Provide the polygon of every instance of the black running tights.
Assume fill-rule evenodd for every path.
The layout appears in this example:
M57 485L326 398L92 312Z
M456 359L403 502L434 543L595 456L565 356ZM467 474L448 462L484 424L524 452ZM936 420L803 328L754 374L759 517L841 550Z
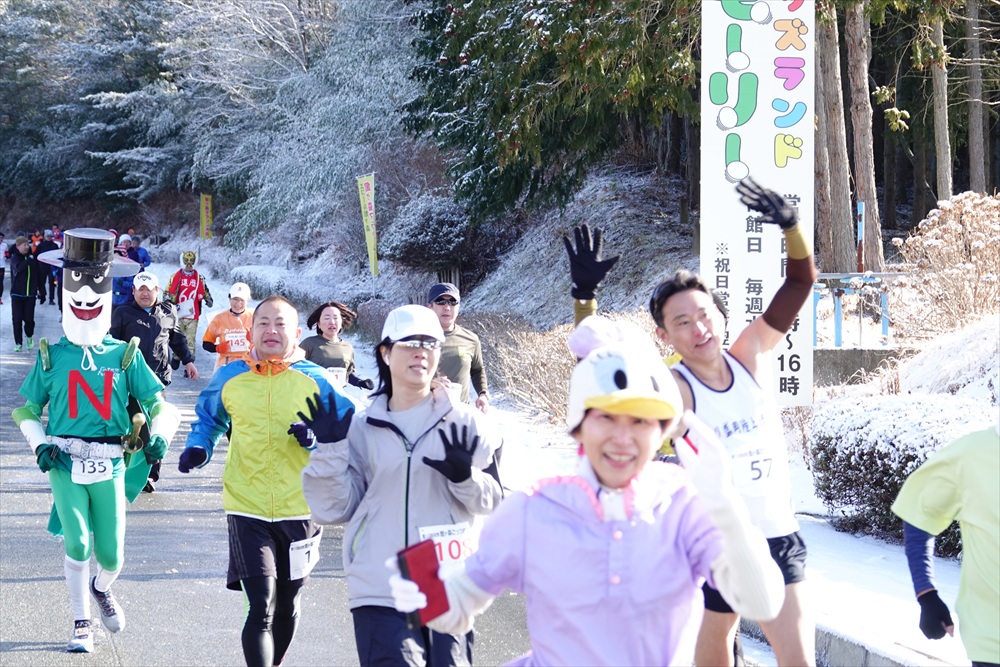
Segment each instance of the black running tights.
M272 667L281 664L295 634L300 613L299 609L301 582L277 582L274 577L258 576L241 580L248 602L248 614L242 633L242 645L247 667Z

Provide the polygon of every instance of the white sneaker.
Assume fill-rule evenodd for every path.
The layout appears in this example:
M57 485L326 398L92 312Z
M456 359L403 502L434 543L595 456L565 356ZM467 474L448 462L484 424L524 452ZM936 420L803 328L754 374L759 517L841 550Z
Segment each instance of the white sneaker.
M77 620L74 624L73 633L67 647L67 652L82 652L91 653L94 649L94 643L92 629L90 620Z
M102 623L109 632L115 633L119 632L125 628L125 619L124 612L118 604L110 590L104 593L97 591L95 585L96 577L91 577L90 588L91 593L98 605L101 617Z

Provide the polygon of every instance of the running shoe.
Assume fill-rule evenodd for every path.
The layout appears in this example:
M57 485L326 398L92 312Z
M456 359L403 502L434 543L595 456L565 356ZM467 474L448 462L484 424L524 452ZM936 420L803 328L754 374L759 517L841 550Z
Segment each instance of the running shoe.
M100 592L95 588L96 577L91 577L90 588L91 593L98 605L101 617L102 623L109 632L116 633L124 629L125 625L125 619L124 614L110 590L106 592Z
M34 346L33 338L29 336L29 337L26 338L26 346L28 350L33 350Z
M14 346L14 352L21 352L22 350L22 345L17 344L17 345Z
M89 653L94 651L94 643L92 629L90 620L77 620L74 624L73 633L67 647L67 652L84 652Z

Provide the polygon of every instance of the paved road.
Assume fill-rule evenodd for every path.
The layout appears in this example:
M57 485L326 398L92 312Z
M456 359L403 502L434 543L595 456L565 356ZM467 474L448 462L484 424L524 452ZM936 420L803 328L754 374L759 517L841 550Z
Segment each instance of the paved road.
M0 665L242 665L240 637L244 614L243 596L224 589L227 554L225 518L221 508L222 455L201 471L183 476L176 471L177 458L189 426L183 424L165 461L163 478L155 494L142 494L129 509L125 567L114 589L127 614L128 628L117 636L98 631L95 652L89 656L64 653L72 622L63 574L63 548L45 529L51 503L47 480L38 470L24 440L11 419L10 410L24 403L17 391L35 359L34 353L14 353L9 298L0 308ZM320 561L304 591L300 626L286 665L357 665L357 661L340 552L342 528L325 530ZM505 595L477 622L476 663L499 664L519 656L529 649L521 596ZM186 422L192 420L194 400L207 381L177 378L168 391L168 399L182 410ZM39 305L36 335L56 340L62 335L56 306ZM196 363L204 377L210 374L215 356L200 352Z

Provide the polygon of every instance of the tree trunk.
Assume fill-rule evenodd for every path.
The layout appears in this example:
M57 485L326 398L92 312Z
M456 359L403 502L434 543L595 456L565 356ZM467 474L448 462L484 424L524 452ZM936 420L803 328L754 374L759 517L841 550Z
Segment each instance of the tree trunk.
M824 85L822 77L822 69L819 61L822 56L817 48L817 60L815 90L815 106L817 117L815 136L816 147L814 171L815 177L815 236L819 270L825 271L834 265L832 254L832 228L834 224L831 201L828 142L826 104L824 100Z
M913 169L914 197L912 215L912 224L915 226L922 221L932 206L935 198L930 190L928 182L928 132L926 126L926 117L914 124Z
M854 146L855 182L857 190L857 201L865 203L864 258L865 271L883 272L884 266L880 219L875 181L872 126L872 111L868 83L868 70L871 52L870 39L870 21L865 14L866 4L862 2L854 2L847 7L845 34L848 56L849 83L851 90L851 116L854 135Z
M830 236L830 262L823 264L825 272L852 272L855 267L855 245L851 207L850 175L849 170L839 46L836 6L830 4L830 22L820 22L818 29L819 78L822 82L823 92L822 100L826 117L826 147L829 178L829 191L828 230L821 232ZM817 217L818 223L822 224L822 217Z
M886 126L883 133L884 138L883 147L883 167L884 213L883 228L895 230L898 226L896 213L897 197L897 159L898 143L895 134Z
M686 150L686 175L689 206L691 210L700 208L700 127L687 116L684 122Z
M951 148L948 124L947 53L944 48L943 27L943 20L937 18L932 27L932 42L940 50L941 60L931 65L933 100L935 145L937 185L937 200L948 200L952 195Z
M681 159L681 148L683 137L681 118L671 111L665 109L661 122L658 155L658 167L660 172L671 176L680 175Z
M983 110L983 86L981 64L982 51L979 34L979 0L967 0L966 13L966 34L968 45L968 57L970 61L968 90L969 96L968 106L969 122L969 150L970 190L982 193L986 192L985 145Z

